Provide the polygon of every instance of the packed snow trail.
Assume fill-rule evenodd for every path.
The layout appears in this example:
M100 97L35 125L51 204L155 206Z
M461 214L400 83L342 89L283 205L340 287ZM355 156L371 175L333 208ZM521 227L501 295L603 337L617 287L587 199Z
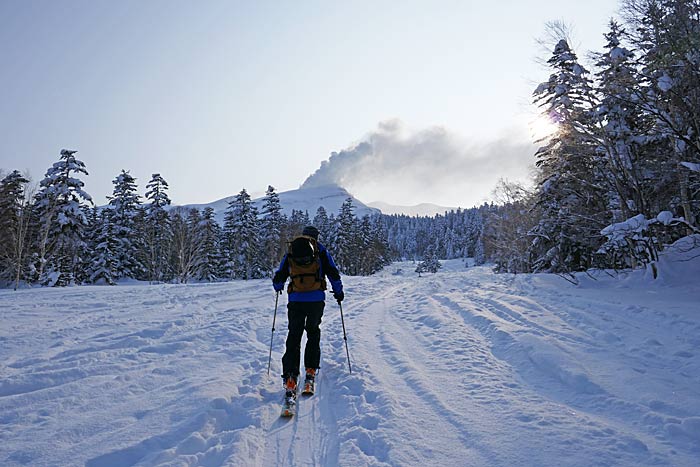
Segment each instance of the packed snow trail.
M0 291L0 465L9 466L299 466L696 466L700 457L700 289L696 272L664 281L650 281L640 273L625 279L584 280L578 288L553 275L494 275L487 267L467 268L452 260L438 273L417 278L410 263L394 265L368 278L346 277L345 318L354 373L349 375L337 303L328 299L322 323L322 362L315 396L299 399L298 414L290 420L279 417L283 394L279 375L286 331L286 301L280 299L270 378L266 373L274 297L268 280L217 284L97 287Z

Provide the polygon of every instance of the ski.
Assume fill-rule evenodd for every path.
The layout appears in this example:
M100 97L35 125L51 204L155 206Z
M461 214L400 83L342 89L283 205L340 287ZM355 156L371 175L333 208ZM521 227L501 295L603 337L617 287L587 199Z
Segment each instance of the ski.
M281 412L281 417L286 418L293 417L296 413L296 397L292 396L285 396L285 400L284 400Z
M296 380L290 384L285 384L285 395L284 400L282 405L281 416L287 418L292 417L296 414L297 402L297 395L298 387L296 384Z
M302 391L302 395L307 397L313 395L315 391L315 381L317 374L317 370L312 368L306 368L306 374L305 379Z
M312 379L307 379L304 384L303 390L302 390L301 394L308 397L313 395L315 391L315 381Z
M282 413L279 415L284 418L289 418L294 416L297 412L297 406L296 401L292 399L293 400L285 400L282 406Z
M297 411L297 398L299 387L294 381L293 383L285 385L285 397L282 406L281 417L286 418L293 417ZM315 391L315 371L308 371L301 391L302 396L309 397L313 395Z

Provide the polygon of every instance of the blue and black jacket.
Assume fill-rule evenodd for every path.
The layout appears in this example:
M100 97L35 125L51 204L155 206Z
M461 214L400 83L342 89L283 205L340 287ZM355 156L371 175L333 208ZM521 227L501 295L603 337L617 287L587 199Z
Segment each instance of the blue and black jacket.
M339 271L331 255L323 245L318 243L320 267L320 273L321 277L326 276L330 283L333 293L339 293L343 291L343 287ZM274 289L278 292L283 290L286 281L289 277L290 266L287 253L285 254L278 269L275 273L272 281ZM289 302L316 302L325 300L325 293L322 289L304 292L293 292L289 293Z

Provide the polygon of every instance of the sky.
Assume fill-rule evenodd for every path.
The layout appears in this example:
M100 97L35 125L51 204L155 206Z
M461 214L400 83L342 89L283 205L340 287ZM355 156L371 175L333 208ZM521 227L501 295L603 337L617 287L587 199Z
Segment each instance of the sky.
M487 200L499 177L527 181L533 163L532 124L537 125L529 98L536 85L549 75L536 58L548 58L535 40L543 36L546 21L561 20L573 25L574 46L583 60L588 50L600 50L608 20L618 11L618 0L450 1L210 1L0 0L0 135L4 147L0 155L0 170L26 170L38 182L64 149L78 150L76 156L87 165L86 189L100 205L112 191L112 181L123 168L136 177L142 194L153 173L160 173L170 184L170 196L175 204L206 203L246 190L260 196L270 184L280 191L299 188L313 173L310 183L340 183L363 202L381 201L402 205L426 202L467 208Z

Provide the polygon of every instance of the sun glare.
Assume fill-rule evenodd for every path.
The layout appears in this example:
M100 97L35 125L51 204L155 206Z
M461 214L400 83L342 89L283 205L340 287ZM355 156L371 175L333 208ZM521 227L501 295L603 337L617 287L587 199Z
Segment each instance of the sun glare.
M536 141L551 136L558 128L557 124L553 122L550 118L544 115L537 116L529 122L529 128L531 137Z

